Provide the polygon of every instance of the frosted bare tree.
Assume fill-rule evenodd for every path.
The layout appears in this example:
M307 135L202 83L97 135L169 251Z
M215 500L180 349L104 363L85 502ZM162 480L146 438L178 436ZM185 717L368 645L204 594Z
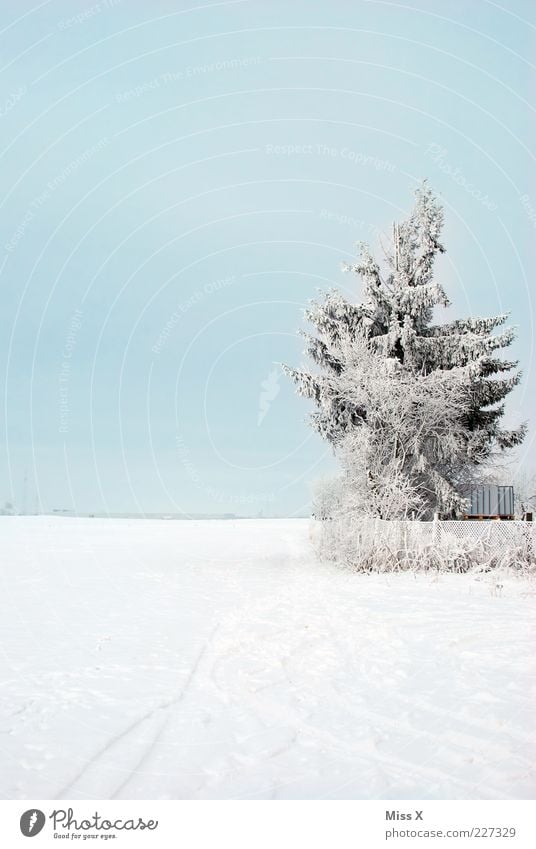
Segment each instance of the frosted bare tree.
M323 376L323 390L340 405L362 411L360 425L347 431L337 442L336 451L342 470L337 486L332 483L320 491L320 497L333 499L331 515L367 515L387 519L429 516L431 503L437 503L438 509L448 512L463 508L464 502L457 485L461 488L460 472L465 468L465 432L462 422L469 409L469 401L465 392L466 372L464 368L426 373L408 372L397 360L384 358L364 335L359 332L352 337L349 333L337 343L338 353L345 365L341 373Z

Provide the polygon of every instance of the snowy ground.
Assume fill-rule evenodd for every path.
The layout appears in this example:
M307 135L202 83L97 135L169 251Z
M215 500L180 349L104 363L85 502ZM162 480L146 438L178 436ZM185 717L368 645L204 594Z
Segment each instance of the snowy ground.
M309 523L302 520L197 522L28 518L0 518L1 601L0 736L0 796L13 798L535 798L535 586L527 581L496 579L461 576L360 576L316 564L309 549Z

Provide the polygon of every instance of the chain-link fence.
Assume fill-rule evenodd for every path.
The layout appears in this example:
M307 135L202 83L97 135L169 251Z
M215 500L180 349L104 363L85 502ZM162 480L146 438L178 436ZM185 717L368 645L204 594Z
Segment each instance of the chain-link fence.
M402 521L383 520L366 517L340 519L317 522L314 532L319 552L324 558L340 560L362 569L387 570L410 568L437 568L455 571L464 571L474 566L527 566L535 563L536 541L536 524L522 521Z

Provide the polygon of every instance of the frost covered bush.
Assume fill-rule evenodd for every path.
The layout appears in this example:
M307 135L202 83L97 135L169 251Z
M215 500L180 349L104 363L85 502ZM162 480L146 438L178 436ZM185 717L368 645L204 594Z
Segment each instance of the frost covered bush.
M536 575L535 546L536 534L532 526L526 527L527 537L521 533L519 542L508 545L501 545L490 539L474 540L469 533L465 539L448 533L439 533L439 527L431 522L392 521L367 518L339 518L328 520L316 521L312 536L319 560L334 562L360 572L424 571L453 572L507 570L525 574ZM443 529L447 528L448 523L442 523Z

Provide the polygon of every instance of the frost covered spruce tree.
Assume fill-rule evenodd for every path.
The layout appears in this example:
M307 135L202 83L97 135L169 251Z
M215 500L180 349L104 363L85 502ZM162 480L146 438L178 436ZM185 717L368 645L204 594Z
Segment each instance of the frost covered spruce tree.
M440 241L444 212L425 181L416 193L416 204L406 220L393 226L392 240L382 269L366 244L361 244L358 261L345 268L361 277L365 289L362 303L354 304L333 289L305 312L317 334L306 334L306 353L315 365L315 369L283 367L296 384L298 393L316 402L311 424L333 447L342 467L338 498L331 498L342 512L383 518L430 517L436 510L453 515L464 507L463 487L477 479L479 470L498 453L522 443L526 426L511 430L501 427L505 398L521 379L516 363L502 358L499 353L513 342L514 330L503 327L508 317L470 318L439 324L436 320L436 308L450 306L444 288L434 279L434 259L445 250Z

